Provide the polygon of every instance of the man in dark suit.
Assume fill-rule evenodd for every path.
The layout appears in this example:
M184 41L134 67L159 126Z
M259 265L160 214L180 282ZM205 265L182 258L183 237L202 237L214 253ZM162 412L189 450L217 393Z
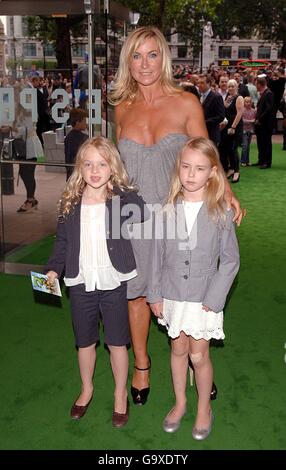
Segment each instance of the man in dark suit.
M243 83L242 78L242 77L239 72L235 72L233 78L236 80L238 84L238 94L244 97L249 96L250 96L250 94L247 86Z
M50 117L48 109L48 100L40 89L40 78L39 74L35 73L31 77L28 85L36 89L37 89L37 104L38 120L36 126L36 131L39 138L43 146L44 145L42 135L42 133L51 130Z
M255 130L257 139L258 155L258 161L255 165L259 165L261 169L266 169L271 167L272 161L272 135L275 119L275 115L274 96L271 90L267 86L267 82L265 77L258 77L256 83L257 89L260 94L260 97L257 104L257 109L255 125Z
M225 116L225 109L222 96L211 89L211 78L205 74L201 74L198 81L198 85L201 96L200 98L202 105L204 113L206 125L208 130L209 137L217 146L220 141L220 133L219 124L224 120Z

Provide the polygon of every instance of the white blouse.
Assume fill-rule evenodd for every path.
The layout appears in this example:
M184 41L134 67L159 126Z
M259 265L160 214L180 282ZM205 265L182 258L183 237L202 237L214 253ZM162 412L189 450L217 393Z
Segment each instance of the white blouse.
M105 225L105 203L90 205L82 204L81 207L80 249L79 262L79 275L75 278L64 278L65 286L72 286L84 283L86 292L93 291L97 288L99 290L109 290L114 289L120 286L121 282L129 280L137 276L136 269L128 273L121 273L114 268L111 262L107 249Z

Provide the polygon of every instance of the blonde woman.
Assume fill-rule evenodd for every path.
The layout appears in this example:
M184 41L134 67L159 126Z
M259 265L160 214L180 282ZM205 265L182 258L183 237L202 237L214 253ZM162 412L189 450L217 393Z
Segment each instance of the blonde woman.
M239 165L239 161L238 146L242 143L243 124L242 117L244 109L244 98L238 94L238 82L234 79L230 79L227 85L228 93L224 102L226 118L228 122L227 126L221 131L221 141L219 147L221 161L226 173L227 178L231 178L232 183L238 183L240 178Z
M112 91L109 96L109 100L115 107L116 128L119 150L130 178L135 183L146 202L151 204L166 203L171 175L178 152L191 136L207 136L207 131L201 106L197 97L175 86L172 77L171 54L167 43L161 32L156 27L140 27L129 35L121 51L119 67ZM134 404L141 405L146 403L150 388L149 384L150 360L147 349L147 343L150 321L150 310L146 300L147 275L149 268L151 240L132 240L138 272L138 277L128 282L129 319L133 351L135 360L131 391ZM235 205L237 219L239 224L243 214L227 183L226 194L227 201Z
M114 427L122 427L128 422L129 408L127 395L128 355L126 345L130 342L129 333L126 288L127 281L137 276L135 260L127 231L122 228L128 223L141 222L144 217L144 202L128 183L127 175L114 144L104 137L88 139L79 149L74 170L66 185L59 204L60 211L55 244L53 253L49 260L45 270L51 283L65 271L65 284L69 286L73 326L78 354L78 360L82 385L81 392L71 408L71 418L79 420L83 417L93 397L93 376L96 358L96 347L99 337L98 329L99 307L103 318L105 342L110 350L110 360L115 383L112 423Z
M186 390L186 380L189 357L194 368L198 393L198 401L197 414L192 433L193 439L204 440L210 434L213 417L210 405L210 396L213 380L213 370L209 354L209 343L211 338L221 339L225 337L223 330L223 309L230 287L239 269L239 251L233 221L233 212L226 210L223 198L225 187L225 177L220 165L217 149L209 139L197 138L187 141L178 157L173 175L168 202L161 225L157 224L157 235L153 240L147 296L151 308L159 323L166 326L171 340L171 365L173 384L175 395L175 404L163 421L163 429L167 432L174 432L178 430L187 405ZM158 213L159 223L162 214Z
M35 174L37 158L38 158L44 155L42 144L36 132L36 126L32 121L31 113L25 110L20 103L20 94L21 88L18 84L14 86L15 96L15 112L16 118L12 129L13 137L22 139L25 144L25 156L17 157L22 160L26 160L30 164L20 163L19 166L19 175L22 179L26 190L26 199L22 205L17 209L17 213L28 213L38 208L38 201L35 197L36 187L36 183Z

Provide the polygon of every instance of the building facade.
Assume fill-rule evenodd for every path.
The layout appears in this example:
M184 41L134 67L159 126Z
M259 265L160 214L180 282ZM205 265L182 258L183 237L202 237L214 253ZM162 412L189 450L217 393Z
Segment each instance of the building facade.
M19 77L23 76L25 70L29 70L33 64L36 64L38 70L43 69L54 69L56 62L55 50L53 44L34 38L29 38L27 28L26 17L22 16L6 16L6 45L5 49L6 63L6 72ZM114 20L115 24L113 28L108 28L108 46L106 52L105 41L101 38L96 36L95 43L95 55L97 64L104 66L107 58L110 67L114 69L117 68L120 51L124 38L125 26L121 20ZM82 64L87 60L88 42L87 37L71 38L71 46L72 64L77 65Z
M231 66L235 67L242 60L251 59L252 61L259 60L264 60L273 63L277 62L281 45L269 42L253 37L249 39L241 39L235 35L229 40L221 40L218 36L214 37L210 22L208 22L203 29L201 53L199 57L194 57L191 46L186 43L184 36L180 33L173 34L174 28L168 36L172 59L174 65L185 64L201 67L205 72L212 63L219 66L227 67Z
M3 77L5 73L5 39L4 26L0 18L0 77Z
M171 52L172 60L174 65L183 64L199 67L205 72L211 63L225 67L237 66L238 62L243 59L260 60L265 60L273 63L277 62L280 45L255 38L241 39L235 35L229 40L221 40L218 36L214 37L210 21L204 27L202 33L202 43L200 55L196 58L193 54L192 47L187 43L183 34L176 33L174 29L170 29L167 39ZM5 40L6 70L18 77L22 76L25 70L28 70L33 62L37 64L42 63L42 66L37 65L38 69L48 69L56 60L53 44L28 37L27 26L24 16L6 16L6 36ZM106 52L105 41L98 36L95 41L95 56L98 64L104 66L107 60L112 72L116 70L118 63L120 50L128 29L123 22L117 21L113 28L108 28L108 46ZM87 37L72 38L72 64L80 64L85 62L87 51ZM3 40L0 33L0 72L1 74L1 56L3 69L4 54L1 55L1 43L3 48Z

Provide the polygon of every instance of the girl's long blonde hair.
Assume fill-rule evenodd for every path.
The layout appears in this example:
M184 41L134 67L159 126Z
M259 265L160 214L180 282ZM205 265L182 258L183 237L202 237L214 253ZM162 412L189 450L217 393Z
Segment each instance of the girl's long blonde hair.
M116 146L107 138L101 136L86 140L79 149L76 158L74 170L67 182L58 205L59 217L64 218L68 216L81 199L86 183L82 176L82 165L87 149L94 148L107 162L110 166L111 172L111 176L110 181L113 186L116 186L124 190L132 190L135 188L128 183L128 176ZM107 197L111 198L113 194L112 191L108 191Z
M119 63L119 67L116 74L114 86L112 91L108 96L109 103L113 105L117 105L126 100L132 102L137 94L138 84L132 76L130 72L129 65L133 54L141 44L148 39L154 38L157 42L160 53L162 56L162 62L161 85L168 93L181 92L182 90L177 87L173 79L171 56L169 47L161 31L155 27L149 26L142 26L132 32L127 38L121 50Z
M215 168L215 170L207 182L205 188L205 202L209 213L212 218L216 219L220 217L224 218L225 210L224 200L225 184L225 177L219 158L218 150L211 140L203 137L196 137L187 141L177 157L171 181L170 189L167 204L167 208L170 203L173 207L179 197L183 197L183 188L179 177L181 161L183 155L185 151L190 150L198 151L208 158L212 168Z

